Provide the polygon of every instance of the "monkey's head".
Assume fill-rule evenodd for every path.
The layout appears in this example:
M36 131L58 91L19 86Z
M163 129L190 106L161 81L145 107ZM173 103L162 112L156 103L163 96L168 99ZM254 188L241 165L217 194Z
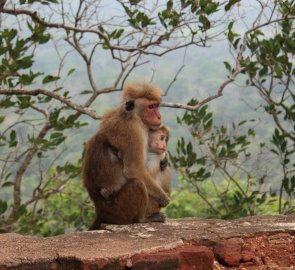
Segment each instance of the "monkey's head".
M165 152L167 148L167 144L169 139L169 128L165 127L167 126L162 125L159 129L155 130L150 130L149 133L149 138L148 142L149 148L150 151L160 155L161 154Z
M157 87L153 85L145 83L131 83L127 84L123 90L123 95L122 99L125 104L125 111L131 112L132 111L138 115L146 126L151 129L157 129L161 126L162 122L161 115L159 111L159 107L161 96L161 90Z

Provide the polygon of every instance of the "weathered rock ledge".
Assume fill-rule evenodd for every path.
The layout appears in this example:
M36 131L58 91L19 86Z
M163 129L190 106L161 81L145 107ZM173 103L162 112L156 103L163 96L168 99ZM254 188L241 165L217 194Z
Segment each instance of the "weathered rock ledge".
M169 270L178 269L200 269L204 270L221 269L295 269L295 215L289 216L262 216L245 218L232 221L214 220L209 220L193 218L169 220L163 224L157 223L126 225L122 226L108 225L104 230L99 231L75 233L45 238L8 233L0 235L0 269L109 269L165 269Z

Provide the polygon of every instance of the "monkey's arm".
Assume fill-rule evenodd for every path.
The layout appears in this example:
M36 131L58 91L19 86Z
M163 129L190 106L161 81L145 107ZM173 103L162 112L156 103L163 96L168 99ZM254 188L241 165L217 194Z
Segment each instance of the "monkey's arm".
M169 161L167 152L165 152L165 156L164 157L160 162L160 170L163 171L168 167L168 163Z
M164 191L170 196L171 192L171 173L169 169L170 168L166 168L162 173L161 171L162 175L162 183L161 185Z

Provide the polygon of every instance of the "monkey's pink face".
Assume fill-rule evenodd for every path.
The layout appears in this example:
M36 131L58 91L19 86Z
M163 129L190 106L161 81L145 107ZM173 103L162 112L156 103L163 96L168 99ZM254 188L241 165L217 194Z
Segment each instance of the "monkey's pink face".
M148 127L153 128L151 127L158 128L162 124L161 115L159 111L159 102L157 101L153 101L149 100L147 101L146 101L144 110L141 117L143 121Z
M150 151L155 153L160 154L164 153L166 151L168 138L167 133L162 131L163 130L156 130L158 131L154 131L150 132L149 137L149 145Z

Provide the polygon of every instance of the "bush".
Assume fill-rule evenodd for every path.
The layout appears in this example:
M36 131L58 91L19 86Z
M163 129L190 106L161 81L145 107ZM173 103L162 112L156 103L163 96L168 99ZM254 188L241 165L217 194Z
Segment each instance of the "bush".
M201 197L187 184L183 184L171 193L171 203L165 208L165 212L169 218L195 217L227 219L233 219L248 216L247 209L244 204L239 203L239 191L233 184L223 180L219 185L221 193L217 194L211 182L203 182L199 185L202 190L202 196L205 196L207 202ZM264 199L257 198L252 205L253 211L258 215L273 215L277 213L279 203L278 196L265 196ZM239 180L238 182L243 186L243 180Z
M31 233L35 235L48 236L56 235L64 233L87 230L93 218L94 210L87 193L82 186L81 182L77 179L73 179L68 182L62 192L60 192L53 194L46 199L39 203L37 208L31 207L27 207L17 223L14 223L14 228L16 232L25 233Z

